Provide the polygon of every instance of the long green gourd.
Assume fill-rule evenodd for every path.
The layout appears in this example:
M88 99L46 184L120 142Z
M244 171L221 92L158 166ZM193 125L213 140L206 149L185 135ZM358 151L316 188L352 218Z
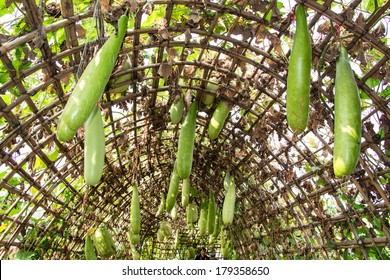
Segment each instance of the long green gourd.
M58 124L57 133L58 138L60 141L67 142L71 140L75 135L76 134L76 130L70 129L67 125L62 117L61 117Z
M111 256L115 253L115 244L112 238L111 234L106 227L101 227L97 228L94 234L93 241L95 247L99 255L104 258L107 258Z
M190 194L190 180L189 178L182 180L182 206L186 208L189 202Z
M176 168L176 163L175 166L173 169L170 180L170 183L167 196L166 199L166 211L169 212L172 210L176 202L176 199L178 194L180 181L180 177L178 176Z
M101 178L103 171L104 166L105 148L105 139L104 128L100 109L96 104L93 111L85 124L85 128L84 132L85 136L84 155L84 176L85 182L89 185L94 185L98 184Z
M361 108L359 92L352 69L349 62L348 53L345 47L341 45L341 51L339 56L336 61L335 94L335 121L333 167L335 176L340 177L351 174L355 168L359 158L361 143Z
M130 213L130 220L132 228L132 233L135 234L139 234L140 232L140 211L139 194L138 189L136 185L134 185L133 188L132 198L131 202Z
M230 111L230 107L228 103L224 101L220 100L211 118L208 128L208 134L210 139L213 140L217 138L222 130Z
M86 236L85 245L84 252L85 250L85 256L86 260L97 260L97 257L95 251L93 242L91 237L87 234Z
M203 201L201 205L200 214L198 222L199 233L201 237L202 236L206 235L207 229L207 224L208 206L208 201L206 200L204 201Z
M305 9L301 4L298 4L296 10L296 31L290 57L288 70L287 85L287 93L286 102L287 120L290 127L295 134L299 134L303 132L307 126L309 107L310 79L311 64L312 54L310 36L307 24Z
M172 104L169 111L170 115L171 122L174 124L178 124L182 118L184 110L184 99L181 95L180 97L176 102Z
M233 222L235 205L236 195L236 187L234 179L234 176L231 176L229 188L228 189L224 200L222 212L222 220L224 225L231 225Z
M178 142L177 161L177 173L181 179L185 179L189 177L192 169L193 153L195 137L196 119L197 114L198 102L194 100L191 104L180 131L180 134Z
M215 219L215 223L214 230L212 235L214 238L218 238L220 232L221 220L221 214L219 210L220 209L216 209Z
M208 211L207 218L207 232L208 234L212 234L214 232L215 222L216 211L215 204L215 198L214 193L210 188L209 193Z
M63 122L67 125L67 128L75 131L85 123L102 94L109 80L111 74L114 67L127 29L128 19L128 15L122 15L118 22L118 33L111 36L97 53L95 57L91 60L85 69L77 83L64 109L60 118L60 123ZM59 141L64 141L69 138L70 132L67 130L63 132L61 125L57 133Z

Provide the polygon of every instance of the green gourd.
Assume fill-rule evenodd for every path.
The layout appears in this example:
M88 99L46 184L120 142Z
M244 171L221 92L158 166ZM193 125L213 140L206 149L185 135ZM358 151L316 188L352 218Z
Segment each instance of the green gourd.
M233 221L235 205L236 195L236 187L234 179L234 176L231 176L230 184L225 196L222 212L222 218L224 225L231 225Z
M84 177L86 184L90 185L94 185L98 184L101 178L103 173L105 153L105 139L104 128L100 108L96 105L93 111L85 124L85 128L84 133L85 137L84 142Z
M181 128L178 143L177 160L176 158L177 166L177 173L181 179L185 179L189 177L191 172L192 167L194 144L195 138L196 118L197 114L198 102L194 100L191 104Z
M139 234L140 232L140 211L139 194L138 189L136 185L134 185L133 188L131 204L130 211L130 218L132 229L132 233L135 234Z
M184 100L182 96L180 96L180 97L176 102L172 103L171 107L170 108L170 118L172 123L174 124L178 124L182 118L184 111Z
M85 252L85 256L86 260L97 260L97 257L95 251L94 245L91 237L87 234L85 241L85 246L84 250Z
M93 241L95 247L99 255L104 258L108 258L112 256L115 252L115 247L114 242L112 238L112 236L108 229L105 227L101 227L97 228L94 234Z
M162 221L160 224L160 228L162 233L164 237L170 237L172 234L172 228L169 222L167 221Z
M312 53L310 37L307 22L305 10L301 4L298 4L296 8L296 31L289 61L287 81L287 93L286 102L287 120L290 127L295 134L299 134L303 132L307 126L309 107L310 79L311 81L311 65Z
M128 21L128 15L123 15L119 18L118 25L118 31L116 35L111 35L101 48L88 64L84 71L80 77L67 102L60 118L60 123L63 121L69 129L75 131L85 123L93 110L104 91L116 62L126 32ZM62 138L62 135L69 135L58 130L58 138L62 141L68 137Z
M215 201L214 192L211 190L209 190L208 212L207 217L207 233L209 234L213 234L215 225L215 218L216 214Z
M361 143L361 109L359 92L352 69L349 62L348 53L345 47L341 45L341 51L339 56L336 61L335 94L335 122L333 162L333 167L335 176L340 177L351 174L355 168L359 158Z
M216 139L219 135L223 127L228 116L230 111L230 107L228 103L224 101L220 100L222 101L219 101L217 106L211 118L208 128L208 134L210 139L212 140Z
M201 205L200 214L198 222L199 233L201 237L202 236L206 235L207 229L207 221L208 207L208 203L207 201L203 201Z
M190 180L189 178L182 180L182 206L186 208L189 202L190 194Z
M176 166L176 164L171 174L170 183L166 200L166 211L169 212L172 210L176 202L176 200L178 193L179 190L180 178L177 173Z

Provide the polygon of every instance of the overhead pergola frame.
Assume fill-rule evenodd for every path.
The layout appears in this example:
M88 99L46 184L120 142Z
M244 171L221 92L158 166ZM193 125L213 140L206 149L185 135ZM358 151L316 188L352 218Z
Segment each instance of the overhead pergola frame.
M161 244L154 239L161 220L170 220L174 231L180 231L181 248L206 245L209 239L187 229L184 210L178 197L179 217L173 222L168 212L157 218L155 214L163 192L166 196L175 158L180 125L173 125L169 118L169 108L178 94L200 99L204 93L214 94L216 100L210 108L201 103L198 112L191 184L198 194L190 198L199 206L211 188L214 192L217 204L221 209L224 198L223 176L228 171L236 177L237 195L234 222L228 229L233 238L234 251L243 259L388 259L390 255L390 115L389 96L390 56L388 24L390 2L384 2L369 13L361 1L337 2L332 0L318 1L184 0L174 1L115 1L106 14L95 1L86 7L72 0L53 1L49 9L45 1L23 0L15 8L14 17L2 27L12 31L18 21L27 25L17 34L1 36L0 57L7 79L0 84L0 206L0 259L10 258L16 250L30 250L40 259L83 259L84 237L88 230L105 222L110 229L118 246L116 258L131 258L127 236L130 225L129 210L133 184L137 184L141 199L141 241L144 258L176 258L183 253L172 245L174 236ZM119 62L111 78L116 78L133 73L126 93L105 92L99 104L103 111L106 140L106 154L103 178L97 186L86 186L83 179L84 145L83 129L68 143L61 143L56 137L57 122L79 74L109 34L115 31L111 23L127 8L132 15L120 55L129 55L132 69L121 70ZM337 55L336 38L332 28L339 29L348 50L362 98L362 146L358 165L352 175L339 179L334 176L332 163L333 141L333 116L335 60ZM285 115L286 79L289 56L295 30L294 8L296 3L301 3L306 7L313 46L313 59L309 124L305 132L297 136L289 129ZM210 141L206 130L218 100L223 100L231 104L232 110L218 139ZM219 85L218 91L210 91L205 88L211 82ZM220 248L218 242L211 247L217 252Z

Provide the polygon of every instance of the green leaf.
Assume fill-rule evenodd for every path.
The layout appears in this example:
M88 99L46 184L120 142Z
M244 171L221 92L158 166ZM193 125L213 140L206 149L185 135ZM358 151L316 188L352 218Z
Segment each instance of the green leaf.
M0 172L0 179L2 179L9 173L6 171L2 171L4 172Z
M13 260L32 260L34 256L34 252L27 251L23 251L21 250L19 251L14 255Z
M5 6L5 1L1 1L0 4L0 18L5 15L9 15L13 14L14 8L15 10L15 6L12 2L8 9ZM4 21L2 20L0 20L0 21Z
M373 89L379 85L381 81L381 79L369 78L368 78L365 83L366 85L372 89Z
M26 61L25 63L21 64L20 70L21 68L21 70L25 70L29 69L32 64L32 61Z
M350 257L350 253L349 255L348 249L344 249L343 255L343 259L346 260L350 260L351 258Z
M141 23L141 28L149 28L157 24L157 23L161 21L156 19L163 19L165 15L165 6L160 5L156 5L153 11L146 19L146 20Z
M19 72L21 62L19 61L21 60L16 59L12 61L12 64L15 69L17 78L20 78L20 70Z
M36 170L40 170L46 168L46 165L39 156L37 157L36 158L34 165L34 169Z
M5 222L0 225L0 233L2 233L8 226L8 222L5 221Z
M380 227L380 222L378 218L376 217L374 217L372 221L372 223L374 227L374 228L379 229L380 229L381 225Z
M353 207L358 210L360 209L364 209L366 206L361 204L353 203Z
M266 16L265 18L269 23L271 20L272 14L272 10L270 10Z
M10 77L9 79L9 73L7 72L0 72L0 83L3 84L9 81Z
M324 186L325 184L325 180L321 178L317 180L316 183L317 186Z
M384 89L381 93L380 91L379 96L386 98L390 97L390 86L387 86L386 89Z
M9 212L8 216L11 217L20 213L21 209L18 207L13 209Z
M58 151L59 150L55 149L49 153L46 154L49 159L49 160L54 161L58 158Z
M362 1L363 9L365 9L366 11L373 12L375 9L375 0L364 0ZM377 0L378 6L379 7L380 7L384 4L384 0Z
M16 186L20 185L21 181L20 177L12 177L12 178L8 180L8 184L13 185L11 186Z

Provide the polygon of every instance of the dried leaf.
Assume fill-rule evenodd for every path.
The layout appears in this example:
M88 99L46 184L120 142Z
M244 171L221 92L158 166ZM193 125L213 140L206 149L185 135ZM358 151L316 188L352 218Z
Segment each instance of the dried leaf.
M386 66L385 71L384 69L385 75L383 81L384 84L389 84L390 82L390 66Z
M275 69L279 68L279 67L278 63L273 60L272 60L268 58L266 58L266 61L271 69Z
M248 3L252 8L253 11L258 12L265 12L269 3L269 1L250 0L249 0L249 3Z
M331 28L330 21L328 20L318 26L317 31L318 32L325 35L329 34L330 31L331 33Z
M151 1L147 1L143 8L143 10L144 14L149 15L153 12L154 8L154 4Z
M370 136L371 137L373 137L376 133L374 129L374 124L372 122L368 121L364 123L364 126L367 132Z
M229 4L233 4L241 6L246 6L248 2L248 0L233 0L229 1L231 3Z
M102 15L107 15L109 11L109 0L99 0L102 13L104 14Z
M63 83L63 84L68 85L71 75L71 73L70 73L66 75L59 80Z
M183 76L186 78L191 78L195 76L195 72L196 70L195 66L191 66L193 65L189 66L185 66L183 72Z
M188 28L185 33L185 44L191 43L190 42L192 38L192 34L189 28Z
M164 17L160 22L158 29L158 33L163 40L168 40L170 38L170 34L167 28L168 28L167 20Z
M190 106L191 105L193 96L191 90L187 90L184 96L184 102L187 109L187 111Z
M164 18L162 18L159 24L158 29L159 31L167 28L168 26L167 20Z
M280 21L282 18L280 14L280 13L279 9L277 5L273 5L272 9L272 13L270 23L276 23L280 22Z
M244 31L244 27L240 25L237 23L235 24L232 26L231 26L230 30L229 30L231 34L236 35L241 35Z
M188 21L194 24L200 23L198 22L201 20L201 16L199 15L198 11L194 10L192 10L188 16Z
M175 60L176 57L178 57L178 54L177 49L172 47L173 48L169 48L168 51L168 63L169 63L173 64Z
M61 15L61 7L58 3L52 2L50 3L48 3L45 7L45 9L48 15L53 17L55 18L59 18Z
M348 7L345 12L345 17L346 15L347 20L352 22L353 20L354 10L350 7Z
M284 173L284 175L286 182L291 182L295 180L296 179L296 175L293 169L294 168L288 168Z
M20 3L23 1L21 0L6 0L5 3L5 7L8 8L9 8L12 3Z
M247 28L245 29L244 30L242 34L243 37L243 41L246 41L253 36L252 35L251 29Z
M356 25L364 29L365 29L366 25L363 13L359 13L359 14L356 20Z
M384 138L386 139L384 142L384 147L386 150L390 149L390 121L386 116L384 113L380 118L380 127L383 128L384 134Z
M135 13L136 13L138 8L138 4L137 0L129 0L130 12L134 14Z
M271 34L273 35L269 38L273 45L275 51L279 56L283 56L283 51L281 47L281 43L280 38L275 34Z
M171 64L169 63L163 62L162 64L161 62L158 72L158 74L164 78L165 79L166 79L172 74L173 68Z
M384 37L386 33L386 29L383 23L384 22L380 22L379 26L378 27L374 29L373 34L374 36L378 38L382 38Z
M168 30L169 29L160 29L162 30L158 30L160 31L158 32L160 36L163 40L169 40L170 36L170 34Z
M357 58L361 63L361 65L366 66L367 64L367 63L364 50L360 48L359 47Z
M86 37L86 31L80 24L76 24L76 32L79 39L85 39Z
M267 38L271 37L271 34L265 25L261 25L258 30L256 34L256 41L254 42L258 43L262 42L265 38Z

